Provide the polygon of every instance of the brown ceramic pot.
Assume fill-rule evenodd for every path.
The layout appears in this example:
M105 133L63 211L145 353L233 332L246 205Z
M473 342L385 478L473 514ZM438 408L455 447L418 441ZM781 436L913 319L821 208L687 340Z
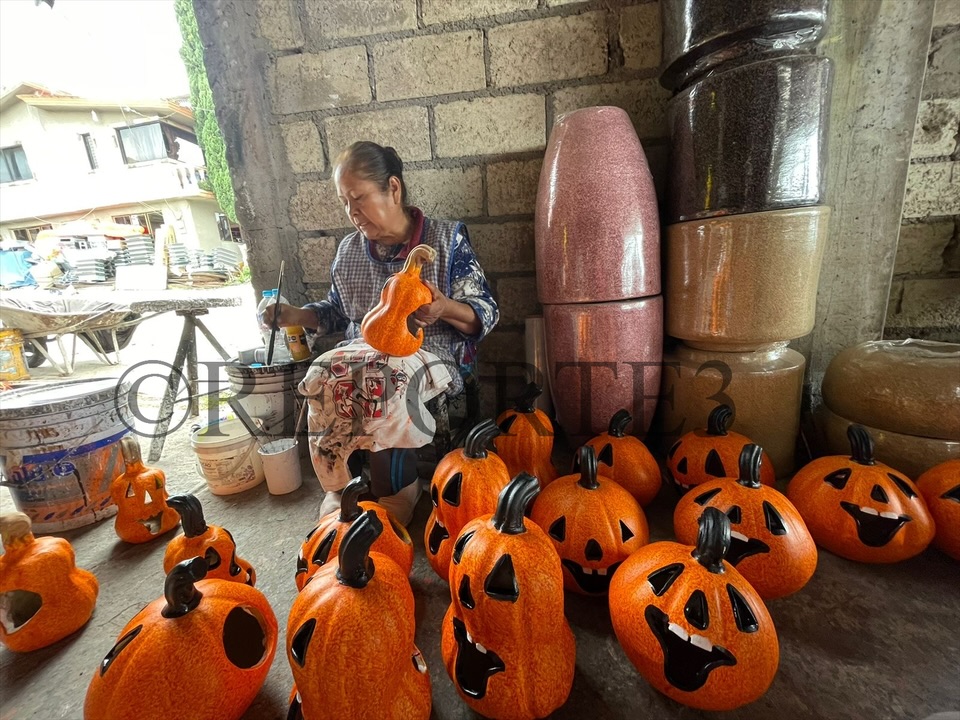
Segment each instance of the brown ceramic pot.
M561 116L553 127L541 171L535 217L535 243L539 302L546 304L601 302L652 296L660 293L659 215L653 181L642 146L625 111L616 107L588 107Z
M899 341L870 341L842 350L830 363L822 382L822 395L827 406L837 414L858 423L902 434L960 441L960 344L911 339Z
M550 385L558 423L572 442L581 443L607 429L610 417L620 409L628 409L634 417L633 427L626 431L642 436L649 427L655 410L660 383L662 346L662 299L657 296L635 300L606 303L584 303L544 306Z
M697 348L732 352L751 351L773 343L790 340L807 334L813 329L820 268L829 223L830 207L822 206L747 214L683 223L667 227L665 282L666 332Z
M734 420L730 429L746 436L765 449L779 477L787 475L794 469L796 436L798 432L805 361L803 355L789 348L784 343L765 350L745 353L728 353L698 350L682 344L664 353L660 397L651 433L655 434L658 447L666 449L685 433L706 426L709 414L719 403L728 404L734 411Z

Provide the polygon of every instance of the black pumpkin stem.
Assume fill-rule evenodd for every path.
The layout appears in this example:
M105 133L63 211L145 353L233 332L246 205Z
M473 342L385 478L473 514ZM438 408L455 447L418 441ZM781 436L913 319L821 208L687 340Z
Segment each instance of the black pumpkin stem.
M501 433L501 429L497 425L493 419L488 419L479 423L471 429L466 437L465 444L464 453L468 458L475 459L482 459L487 457L487 448L490 441Z
M746 444L742 449L739 458L739 476L737 481L740 485L751 488L756 489L761 488L760 475L760 469L763 451L761 447L755 444Z
M195 583L204 578L208 570L208 566L203 557L195 557L177 564L166 577L164 588L164 595L166 603L160 614L165 618L176 618L184 616L198 606L203 594L195 588Z
M527 507L532 500L540 492L540 484L536 477L522 471L508 483L500 493L493 519L494 528L504 534L515 535L527 532L524 523L524 514Z
M847 436L851 447L852 459L856 462L862 465L875 465L876 463L874 456L874 441L868 430L864 426L857 424L850 424L847 429Z
M707 507L700 516L697 544L692 554L694 558L709 571L713 573L724 573L723 560L731 546L731 534L730 521L726 514L714 507Z
M370 548L383 531L383 525L375 511L368 510L352 523L344 536L338 551L339 566L336 575L339 582L350 587L360 589L364 588L374 576L375 572L374 564L369 557Z
M515 402L514 411L522 413L532 413L536 411L533 403L542 393L542 387L536 383L530 382L525 387Z
M600 487L597 477L598 473L598 465L595 451L593 447L588 445L584 445L579 448L577 456L577 464L579 467L580 477L577 484L584 489L595 490Z
M341 494L341 499L340 512L338 518L340 522L353 522L363 513L358 503L360 496L369 490L369 484L361 477L359 476L350 481L344 488Z
M610 421L608 429L608 435L622 439L625 435L626 427L632 422L633 418L631 414L625 409L621 409L614 414Z
M191 494L170 495L167 499L167 504L178 512L181 518L181 524L186 538L198 537L207 532L208 528L204 517L203 508L197 497Z
M707 433L712 436L726 436L733 417L733 411L728 405L722 404L714 408L708 416L707 427Z

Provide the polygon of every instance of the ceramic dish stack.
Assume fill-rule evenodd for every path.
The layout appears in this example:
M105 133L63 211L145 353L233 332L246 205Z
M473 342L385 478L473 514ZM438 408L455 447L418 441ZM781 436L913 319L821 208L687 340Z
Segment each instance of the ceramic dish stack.
M543 306L549 384L559 426L575 444L606 430L613 413L626 407L635 419L630 431L641 436L648 430L655 409L662 351L662 311L658 204L646 156L627 113L616 107L590 107L560 116L552 129L540 176L535 219L535 239L538 297Z
M710 411L721 401L734 409L733 429L747 435L766 449L779 476L793 471L805 359L786 345L813 330L820 269L831 210L823 204L826 136L831 84L831 60L812 54L826 23L826 0L753 0L749 3L717 3L694 0L663 0L664 62L660 83L676 93L667 106L672 148L664 257L665 326L667 334L682 342L665 355L657 430L665 447L686 431L705 426Z
M154 242L152 238L148 236L136 236L125 239L126 252L128 265L152 265L154 261Z

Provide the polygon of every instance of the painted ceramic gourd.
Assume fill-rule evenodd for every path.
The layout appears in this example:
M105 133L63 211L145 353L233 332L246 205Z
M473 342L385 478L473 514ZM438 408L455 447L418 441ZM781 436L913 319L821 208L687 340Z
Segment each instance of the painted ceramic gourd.
M593 447L596 453L601 472L628 490L641 506L645 507L655 498L662 484L660 468L656 460L641 440L625 433L626 428L634 420L628 410L620 410L612 417L607 431L590 440L587 444Z
M425 526L424 543L427 558L431 566L440 577L447 581L453 544L463 526L472 519L495 512L498 495L511 480L506 465L496 454L488 451L487 446L500 431L493 420L485 420L471 429L466 438L464 448L451 451L438 464L431 480L430 494L433 508Z
M136 438L128 435L122 438L120 444L126 470L114 480L111 486L111 496L118 509L115 521L115 531L122 540L131 543L145 543L175 528L180 520L178 512L167 504L166 477L161 469L143 465L140 448Z
M714 507L725 513L731 522L731 546L724 559L736 568L765 600L786 596L802 588L814 574L817 562L816 546L799 513L790 501L776 489L762 485L759 480L762 453L758 445L747 444L741 453L739 478L735 479L720 479L701 484L681 498L674 512L674 528L677 541L689 545L695 544L698 531L698 519L706 507Z
M337 558L340 545L351 524L367 511L374 511L386 529L378 537L372 549L390 557L409 575L413 565L414 551L412 540L407 530L383 507L373 501L358 501L360 497L369 490L369 484L358 476L345 486L341 494L341 508L321 518L318 523L307 535L298 554L295 580L298 590L302 590L308 579L318 568Z
M98 593L98 580L92 573L76 567L74 549L66 539L52 537L34 537L29 516L20 512L0 514L0 533L5 554L0 555L0 643L17 652L27 652L45 647L66 637L82 627L91 617Z
M343 718L382 718L386 720L427 720L431 711L431 687L427 667L414 643L415 626L413 593L404 570L386 556L371 550L384 527L376 512L367 509L346 531L335 561L322 566L312 575L292 605L287 626L287 655L297 690L289 717L302 716L311 720Z
M278 627L275 615L264 595L254 587L218 579L204 579L208 566L201 556L176 564L167 575L163 596L147 605L122 629L114 645L94 671L84 703L84 720L170 720L238 720L257 696L274 659L278 638Z
M445 666L460 696L473 710L487 717L508 720L528 720L546 717L566 701L572 686L575 662L575 638L564 616L563 577L559 558L550 539L535 523L524 518L524 510L540 490L536 477L522 472L500 493L495 514L473 520L463 528L454 546L449 576L452 603L444 617L441 632L441 650Z
M733 417L733 412L729 406L720 404L710 412L707 429L697 429L682 436L669 450L667 456L667 477L681 494L702 483L718 478L735 477L741 451L751 440L745 436L728 429ZM773 486L776 476L771 459L764 452L760 475L761 484Z
M542 388L534 383L528 383L512 409L505 411L498 416L496 421L501 433L495 440L496 452L506 464L510 478L524 472L534 475L540 483L541 488L545 487L558 476L551 458L554 440L554 430L548 415L533 405L533 401L541 394Z
M935 524L935 535L932 544L956 560L960 560L960 459L954 459L937 465L923 473L917 480L917 486L924 499Z
M388 279L382 290L378 304L365 315L361 323L361 333L364 339L371 347L386 354L399 357L412 355L420 349L424 336L424 328L417 328L415 335L408 327L408 317L420 307L431 303L433 298L430 289L421 281L421 269L424 264L435 261L436 249L422 244L413 248L409 253L402 269Z
M579 473L560 477L541 492L534 503L531 518L550 537L561 559L565 589L587 595L602 595L607 593L611 579L619 566L627 557L649 541L648 523L642 509L630 493L610 478L598 475L597 459L593 448L587 445L580 448L578 454Z
M816 543L821 547L848 559L868 563L889 563L902 561L920 553L929 545L935 534L934 522L916 485L905 476L884 464L876 461L873 455L873 439L863 426L851 424L846 431L851 445L851 456L831 456L815 459L795 474L788 487L788 497L799 511Z
M203 557L207 564L206 578L228 580L255 586L256 574L251 564L237 555L237 548L232 534L224 528L206 524L201 504L195 496L190 494L169 496L167 503L180 514L183 534L174 538L168 543L163 560L164 572L170 573L179 562L198 556Z
M611 582L609 601L612 624L618 640L634 666L654 688L677 702L704 710L716 711L736 709L761 697L771 685L779 664L779 647L775 626L762 600L743 576L723 559L730 546L730 522L725 514L710 506L702 512L696 546L661 541L643 547L624 562Z

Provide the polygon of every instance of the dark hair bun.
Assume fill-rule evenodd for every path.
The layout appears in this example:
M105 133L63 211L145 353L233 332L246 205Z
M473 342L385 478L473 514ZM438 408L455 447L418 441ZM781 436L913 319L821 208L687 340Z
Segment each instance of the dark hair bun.
M396 150L391 146L387 146L383 148L391 174L391 175L402 176L403 166L402 160Z

